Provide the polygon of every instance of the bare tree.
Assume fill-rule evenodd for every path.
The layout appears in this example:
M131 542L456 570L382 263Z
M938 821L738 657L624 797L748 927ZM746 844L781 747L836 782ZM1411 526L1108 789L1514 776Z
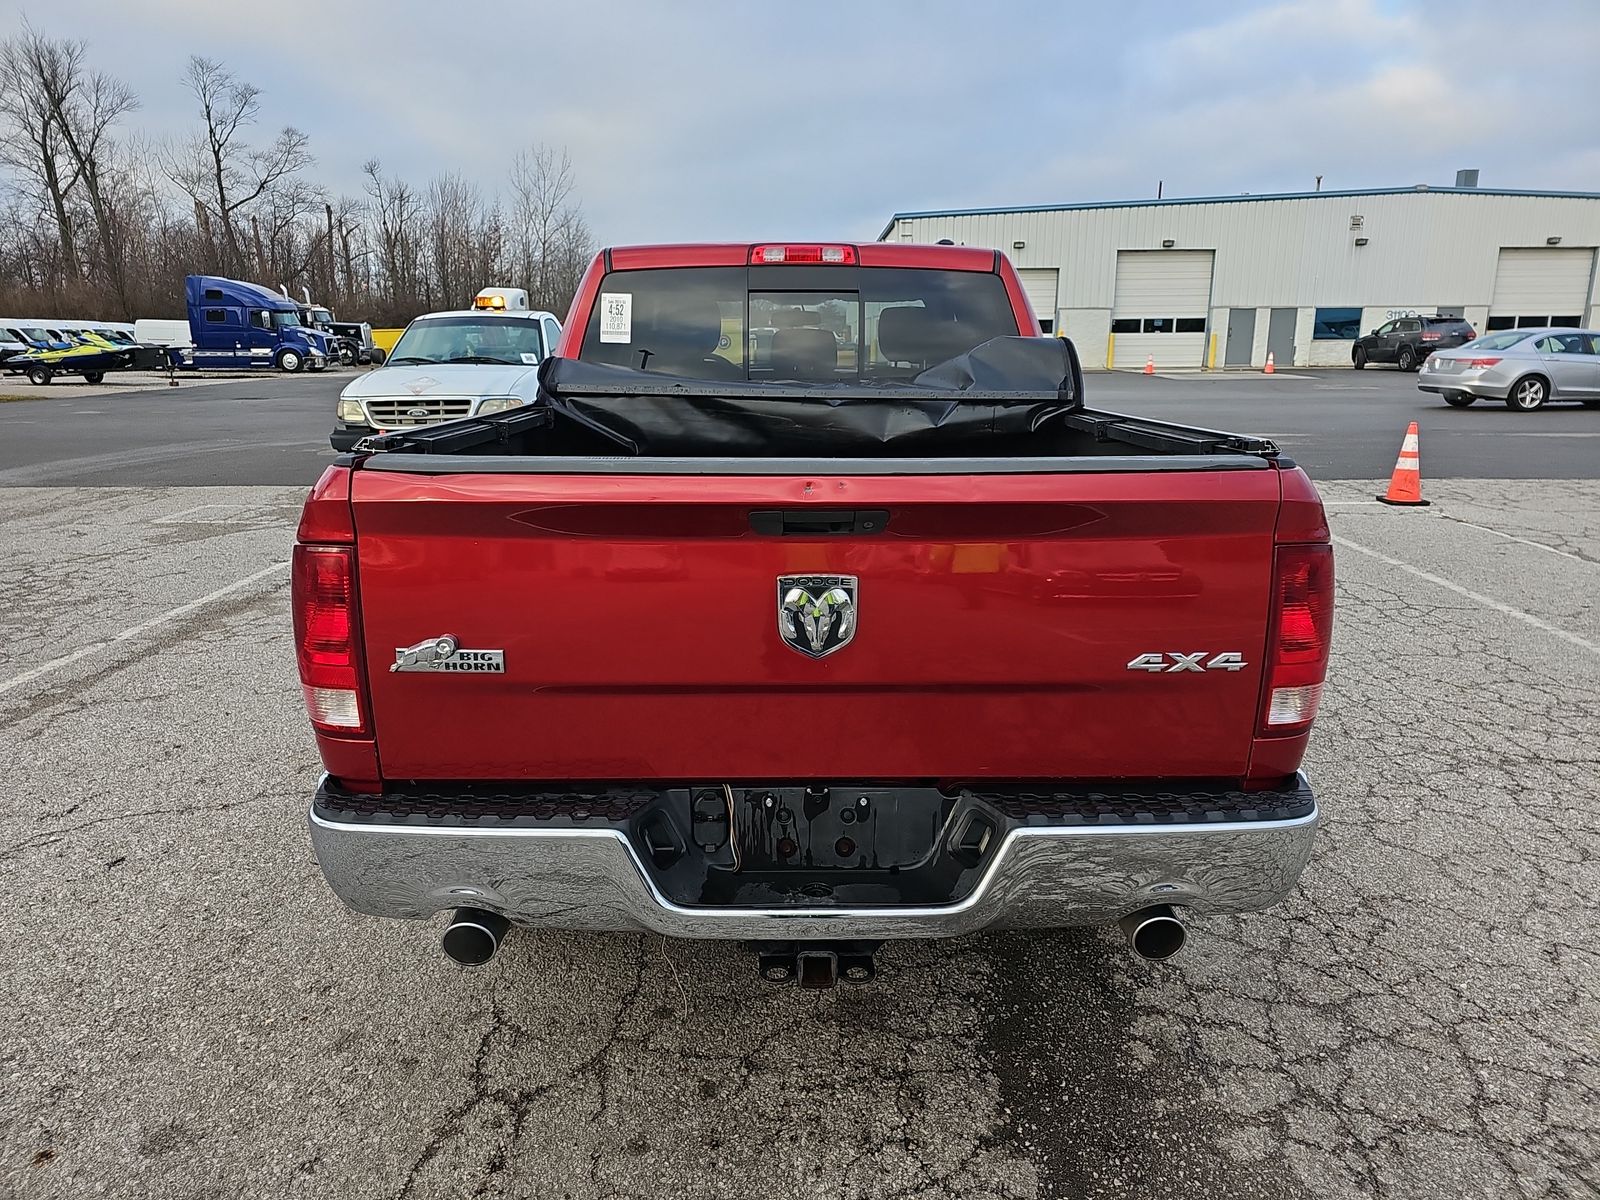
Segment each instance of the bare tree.
M116 149L109 132L114 124L138 107L138 100L125 83L103 72L90 72L85 68L86 45L83 41L54 42L55 53L49 57L56 69L40 76L41 89L87 201L96 233L95 273L109 285L125 315L128 311L121 224L115 202L118 189Z
M548 146L534 145L517 154L510 171L512 270L527 286L536 307L562 311L592 251L592 238L575 199L575 181L569 155L564 149L558 155Z
M29 198L48 211L55 222L64 274L74 280L82 274L68 198L79 179L67 154L61 126L51 98L52 82L67 74L66 46L52 41L24 22L22 33L0 44L0 116L4 117L10 136L0 138L0 162L19 174L29 186Z
M421 203L413 190L404 181L384 177L380 161L373 159L364 164L372 217L376 222L377 264L381 285L393 305L414 312L422 299L420 239Z
M200 107L204 130L170 156L169 176L207 216L221 242L215 248L221 270L239 273L246 263L239 226L258 202L275 191L292 188L295 176L312 162L306 135L291 126L284 127L270 145L256 149L243 140L243 133L259 119L261 89L239 80L220 62L192 55L184 79Z
M430 268L430 285L426 297L430 304L462 305L469 294L476 291L479 264L474 262L477 237L483 216L483 202L479 190L456 172L437 176L430 184L426 199L427 248Z

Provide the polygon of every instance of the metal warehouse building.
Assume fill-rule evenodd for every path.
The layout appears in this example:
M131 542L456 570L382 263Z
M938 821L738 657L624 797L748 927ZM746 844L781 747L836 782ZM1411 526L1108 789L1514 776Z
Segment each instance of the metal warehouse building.
M1418 314L1462 315L1480 331L1522 326L1600 323L1595 251L1600 244L1600 194L1419 186L1407 188L1157 200L895 214L879 241L939 242L999 248L1016 264L1044 328L1073 338L1087 367L1139 368L1152 356L1158 368L1262 367L1270 350L1279 366L1346 365L1357 334Z

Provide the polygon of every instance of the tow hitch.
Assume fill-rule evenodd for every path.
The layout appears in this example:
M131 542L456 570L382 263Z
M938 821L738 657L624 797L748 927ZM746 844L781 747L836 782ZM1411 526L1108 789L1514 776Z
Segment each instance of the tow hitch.
M758 972L763 979L773 984L798 984L801 988L819 990L831 988L841 981L852 984L866 984L876 976L874 954L882 943L866 941L839 942L763 942L756 945Z

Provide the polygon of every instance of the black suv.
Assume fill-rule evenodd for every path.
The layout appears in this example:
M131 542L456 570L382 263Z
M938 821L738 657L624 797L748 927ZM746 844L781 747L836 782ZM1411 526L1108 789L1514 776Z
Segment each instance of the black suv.
M1428 355L1437 350L1458 347L1476 338L1475 330L1462 317L1420 316L1395 319L1355 341L1352 351L1353 366L1358 370L1370 363L1393 363L1402 371L1415 371Z

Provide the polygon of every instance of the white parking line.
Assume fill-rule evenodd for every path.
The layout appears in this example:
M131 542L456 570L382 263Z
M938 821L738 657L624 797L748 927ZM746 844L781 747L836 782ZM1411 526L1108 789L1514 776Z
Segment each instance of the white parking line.
M107 641L91 643L60 657L44 663L0 683L0 695L98 652L137 637L158 626L178 618L243 589L269 575L288 568L289 562L278 562L196 599L163 612L138 625L123 630Z
M1561 550L1538 541L1503 532L1503 531L1458 518L1445 516L1443 519L1485 532L1501 538L1515 542L1591 566L1600 566L1596 561L1570 552Z
M1337 535L1331 539L1334 543L1383 563L1400 569L1416 577L1441 587L1492 610L1520 621L1600 657L1600 645L1575 633L1557 627L1531 614L1488 596L1473 591L1442 577Z

